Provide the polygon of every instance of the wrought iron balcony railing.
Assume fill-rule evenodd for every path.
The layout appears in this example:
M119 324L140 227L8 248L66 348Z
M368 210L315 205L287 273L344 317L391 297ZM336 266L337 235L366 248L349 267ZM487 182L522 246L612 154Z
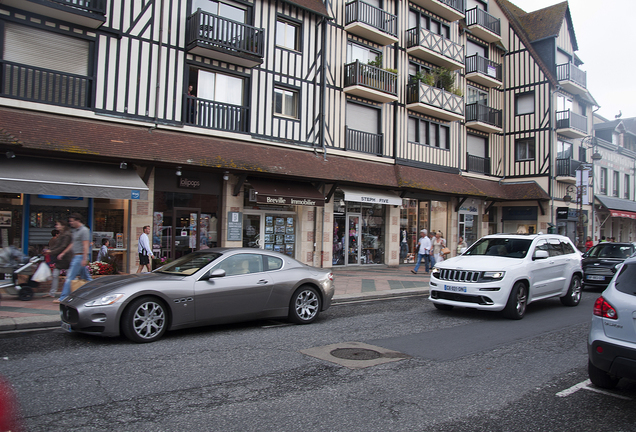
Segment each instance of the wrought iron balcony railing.
M465 13L465 0L438 0L439 2L444 4L456 10L461 13Z
M556 168L557 174L556 172L557 177L576 177L576 171L581 164L581 162L570 158L556 158Z
M579 131L585 134L587 133L587 118L584 116L575 113L570 110L563 111L557 111L556 114L557 129L574 129Z
M207 128L231 132L249 133L249 107L229 104L202 99L185 95L184 122L186 124Z
M466 65L465 70L466 74L473 73L480 73L491 77L499 81L503 80L502 79L502 68L501 64L496 63L477 54L466 57Z
M393 95L397 95L397 74L377 67L357 62L345 65L344 87L359 85L370 88Z
M501 36L501 30L500 19L493 16L489 14L485 11L477 7L466 11L466 24L469 26L476 24L489 30L497 35Z
M462 45L455 43L448 39L440 35L423 28L414 28L407 30L407 48L419 46L429 49L443 56L462 64L464 63L464 49Z
M484 123L501 128L502 126L502 111L490 107L479 103L466 104L465 122L475 121Z
M467 153L467 171L481 173L489 175L491 171L490 166L490 157L481 157L473 155Z
M93 13L104 15L106 12L106 0L50 0L53 2L72 7L77 9L82 10Z
M418 81L412 81L407 86L407 104L414 103L421 103L435 107L462 116L464 115L464 98L439 88L433 87Z
M345 25L355 22L361 22L397 38L397 16L391 14L381 9L359 0L356 0L345 5Z
M264 30L242 23L212 14L199 10L187 18L187 39L186 44L189 46L198 42L205 44L213 48L238 53L248 54L260 57L264 56Z
M350 129L345 126L345 149L381 156L383 155L383 134L376 134Z
M92 108L93 77L77 75L0 60L0 95L11 98L77 108Z
M571 81L579 85L584 88L586 88L586 72L580 69L572 63L564 63L566 64L557 65L556 69L558 81Z

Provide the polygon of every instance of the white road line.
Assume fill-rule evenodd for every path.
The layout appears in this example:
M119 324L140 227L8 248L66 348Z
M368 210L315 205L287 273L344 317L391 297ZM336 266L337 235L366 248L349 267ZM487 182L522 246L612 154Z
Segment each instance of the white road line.
M556 396L561 397L566 397L583 388L586 388L590 383L591 385L591 381L588 379L567 389L560 392L556 393Z
M632 399L628 397L615 394L607 391L601 390L597 388L591 387L586 387L583 389L587 390L605 395L611 396L619 399L628 400L632 400Z

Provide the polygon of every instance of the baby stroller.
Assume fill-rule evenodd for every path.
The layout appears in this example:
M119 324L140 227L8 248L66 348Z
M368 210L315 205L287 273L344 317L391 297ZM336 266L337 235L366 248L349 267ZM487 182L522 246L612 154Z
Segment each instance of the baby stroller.
M35 272L39 265L45 258L38 256L30 258L24 254L17 248L10 246L0 250L0 275L4 274L4 280L0 280L0 288L10 295L17 295L20 300L27 301L32 299L33 295L33 291L32 287L37 282L31 281L31 277ZM29 281L21 286L18 282L18 275L24 275L29 276ZM6 278L10 275L9 279Z

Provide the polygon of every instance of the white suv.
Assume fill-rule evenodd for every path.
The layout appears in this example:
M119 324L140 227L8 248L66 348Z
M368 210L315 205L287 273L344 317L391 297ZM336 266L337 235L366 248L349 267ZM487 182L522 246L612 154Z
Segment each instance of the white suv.
M485 310L503 311L504 316L511 319L520 319L524 316L527 304L537 300L558 296L565 306L577 306L581 298L581 281L582 275L581 254L567 237L559 235L541 234L523 235L500 234L483 237L461 255L436 264L431 272L430 283L430 299L438 309L449 310L456 306Z

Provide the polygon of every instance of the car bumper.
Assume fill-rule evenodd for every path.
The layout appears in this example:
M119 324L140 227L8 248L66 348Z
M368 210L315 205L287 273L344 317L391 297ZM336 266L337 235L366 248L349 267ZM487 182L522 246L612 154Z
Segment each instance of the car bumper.
M612 280L613 276L598 275L590 274L584 274L583 278L582 283L587 286L603 287L607 287ZM594 279L589 279L598 277L602 277L602 280Z
M60 315L62 323L62 327L68 330L74 331L82 333L93 334L112 337L120 335L119 326L118 312L120 305L117 304L105 306L91 307L86 307L82 305L69 305L62 303L60 306Z
M494 282L474 283L457 282L440 280L432 276L429 283L430 294L429 298L432 302L442 304L453 306L475 308L473 309L500 311L504 309L508 299L510 291L509 284L503 280Z
M590 362L598 368L614 376L636 380L636 344L625 342L617 344L615 340L608 338L603 331L603 319L594 317L588 341L588 354Z

